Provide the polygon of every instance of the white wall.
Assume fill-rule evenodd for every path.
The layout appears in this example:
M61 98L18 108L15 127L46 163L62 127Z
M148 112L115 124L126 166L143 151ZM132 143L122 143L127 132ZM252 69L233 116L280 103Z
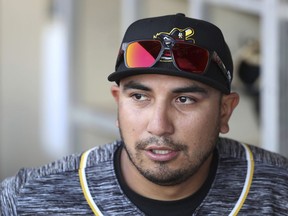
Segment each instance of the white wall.
M40 87L41 74L40 72L41 64L40 48L43 23L45 17L46 1L32 0L21 1L11 0L2 0L0 7L0 179L6 176L14 174L21 166L31 166L48 159L41 150L40 137L40 111L41 99Z

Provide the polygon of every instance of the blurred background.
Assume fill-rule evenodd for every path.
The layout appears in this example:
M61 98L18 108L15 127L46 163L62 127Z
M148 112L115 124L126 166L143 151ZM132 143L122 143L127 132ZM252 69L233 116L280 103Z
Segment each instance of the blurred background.
M288 98L287 94L288 76L288 0L282 0L156 0L27 0L23 1L11 0L0 0L0 180L15 174L21 167L37 167L68 154L77 152L118 139L118 130L115 125L116 117L116 108L110 92L111 83L107 82L107 75L112 72L122 37L127 26L136 19L180 12L195 18L200 18L213 22L221 28L231 49L235 64L234 81L233 89L241 94L241 101L232 118L229 132L226 136L259 146L272 151L288 156L288 114Z

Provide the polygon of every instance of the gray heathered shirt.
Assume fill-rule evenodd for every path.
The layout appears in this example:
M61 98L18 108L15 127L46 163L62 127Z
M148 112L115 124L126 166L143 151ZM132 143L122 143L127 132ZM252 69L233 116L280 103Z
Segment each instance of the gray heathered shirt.
M288 160L280 156L252 146L247 147L251 150L253 158L247 159L247 149L241 144L235 141L227 139L221 139L217 147L219 155L219 163L215 179L207 196L199 207L198 207L193 215L229 215L239 200L241 208L238 215L288 215ZM1 216L28 215L93 215L93 214L83 194L80 184L78 171L81 154L66 157L61 160L57 161L36 169L23 169L14 177L4 180L0 185L0 208ZM115 143L97 147L90 152L87 158L87 165L85 171L89 189L94 201L103 215L144 215L123 193L117 180L114 170L113 159L115 151L122 142L115 142ZM248 190L244 190L244 185L248 182ZM248 167L253 168L248 171ZM244 202L242 206L241 201Z

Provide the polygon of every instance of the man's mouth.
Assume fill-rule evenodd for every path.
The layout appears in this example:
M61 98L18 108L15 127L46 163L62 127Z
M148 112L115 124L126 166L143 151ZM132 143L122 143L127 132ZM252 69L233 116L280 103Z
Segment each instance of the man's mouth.
M163 155L167 154L171 152L171 150L162 150L152 149L154 150L150 150L155 154L159 154Z
M160 162L170 161L177 157L177 156L179 153L179 151L174 150L170 149L155 147L151 147L147 149L146 150L146 154L148 157L149 158L154 161L162 161Z

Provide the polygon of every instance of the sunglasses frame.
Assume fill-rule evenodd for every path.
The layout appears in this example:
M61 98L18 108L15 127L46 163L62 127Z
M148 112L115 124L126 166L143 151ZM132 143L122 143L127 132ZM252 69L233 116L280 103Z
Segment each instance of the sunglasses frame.
M149 40L137 40L129 42L123 42L120 49L117 59L116 64L116 71L122 60L124 60L125 66L128 68L149 68L153 67L156 63L160 61L164 54L165 50L169 50L171 54L173 65L180 71L189 73L194 74L205 74L206 71L212 60L216 63L222 72L223 76L224 75L228 85L228 86L230 90L232 78L230 71L228 70L216 51L211 51L193 44L185 42L177 41L169 36L167 36L159 39ZM208 59L204 70L200 73L191 71L187 71L180 69L176 62L173 51L172 47L176 44L185 44L189 46L193 46L204 50L208 52ZM151 42L159 41L161 45L161 49L157 57L152 65L148 67L129 67L127 64L126 55L126 51L129 45L136 42L147 42L149 41L153 41ZM163 63L166 60L162 60Z

